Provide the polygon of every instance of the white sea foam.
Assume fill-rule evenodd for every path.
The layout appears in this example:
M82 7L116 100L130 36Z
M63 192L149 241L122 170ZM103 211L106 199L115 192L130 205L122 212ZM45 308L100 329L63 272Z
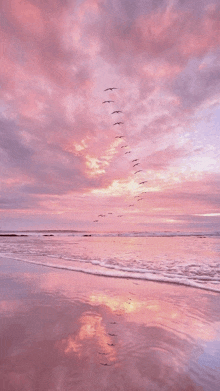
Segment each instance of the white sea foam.
M149 236L143 235L130 236L126 232L116 236L95 235L91 237L83 237L82 232L77 238L72 236L73 232L60 232L56 236L48 237L43 234L24 237L0 237L0 255L9 257L16 260L53 268L69 270L110 277L139 279L179 284L220 292L220 236L213 233L209 236L204 237L204 234L188 235L180 234L173 236L153 235Z
M59 269L78 272L100 276L106 277L121 278L126 278L138 280L142 280L158 282L169 283L187 286L220 293L220 288L205 285L195 281L195 278L187 278L183 276L177 275L173 275L159 274L159 273L135 269L123 268L109 266L109 267L105 265L105 269L98 270L94 268L88 268L76 266L71 265L71 266L66 265L57 263L46 262L34 260L17 258L5 254L4 257L15 260L15 261L28 263L38 265L44 267ZM220 285L220 280L210 280L199 278L203 281L210 281ZM96 265L102 266L98 261L94 261ZM91 262L85 261L86 264ZM111 271L107 269L112 269Z

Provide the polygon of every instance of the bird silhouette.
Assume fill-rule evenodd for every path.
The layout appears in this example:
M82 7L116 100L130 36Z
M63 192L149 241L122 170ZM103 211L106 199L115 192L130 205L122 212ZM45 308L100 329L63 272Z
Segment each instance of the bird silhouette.
M147 181L143 181L138 184L143 184L149 182Z
M124 136L122 135L121 136L117 136L114 138L124 138Z
M119 215L116 217L123 217L123 215Z
M118 88L112 87L110 88L108 88L103 91L106 91L111 90L111 91L115 89L119 89Z
M122 113L122 111L116 110L118 111L114 111L110 114L118 113Z
M110 103L115 101L112 100L108 100L106 101L101 102L103 103Z
M133 162L138 161L140 159L135 159L133 160L131 161Z
M129 145L125 145L121 146L121 148L129 147L127 146Z
M93 222L98 222L98 220L94 220Z
M144 170L139 170L134 173L135 174L136 174Z
M113 126L115 125L119 125L124 123L122 122L117 122L113 124Z
M134 167L140 164L141 163L136 163L136 164L132 166Z
M131 153L131 151L127 151L127 152L124 153L126 154Z
M135 206L134 205L134 204L130 204L129 207Z
M143 198L141 198L136 201L144 200L143 199Z

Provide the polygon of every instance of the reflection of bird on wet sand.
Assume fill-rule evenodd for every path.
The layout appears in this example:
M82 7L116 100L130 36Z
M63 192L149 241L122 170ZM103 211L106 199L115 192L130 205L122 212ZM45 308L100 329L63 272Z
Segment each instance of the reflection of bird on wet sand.
M111 366L111 364L104 363L100 363L101 365L106 366Z

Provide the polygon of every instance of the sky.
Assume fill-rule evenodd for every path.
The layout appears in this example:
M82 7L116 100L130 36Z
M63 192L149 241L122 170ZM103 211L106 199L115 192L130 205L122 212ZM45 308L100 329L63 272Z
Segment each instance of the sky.
M9 0L1 0L0 32L1 36L0 75L0 152L1 168L0 205L1 215L0 230L65 229L100 231L218 231L220 226L220 139L219 134L220 112L220 3L215 0ZM112 86L116 89L104 91Z

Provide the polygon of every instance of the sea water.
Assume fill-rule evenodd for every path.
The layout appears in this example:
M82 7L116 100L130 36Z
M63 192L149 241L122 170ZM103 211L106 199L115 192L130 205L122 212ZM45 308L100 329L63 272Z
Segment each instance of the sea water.
M111 277L139 279L179 284L220 292L220 233L191 233L177 232L173 233L167 232L121 232L99 233L71 231L28 231L24 232L0 232L0 255L22 262L34 263L46 267L63 269Z

